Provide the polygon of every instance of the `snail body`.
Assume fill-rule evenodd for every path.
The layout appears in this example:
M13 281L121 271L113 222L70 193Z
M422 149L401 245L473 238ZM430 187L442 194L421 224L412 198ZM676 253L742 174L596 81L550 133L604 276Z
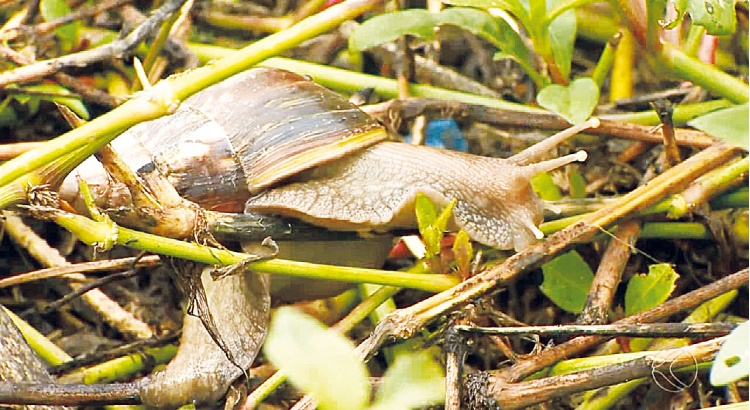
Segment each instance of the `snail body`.
M585 158L585 152L531 164L537 153L526 152L504 160L388 141L388 134L384 127L349 103L343 97L293 73L275 69L260 68L241 73L188 98L174 114L133 127L112 142L113 147L131 168L142 176L155 171L167 179L181 196L209 210L275 215L293 218L331 230L383 233L398 228L415 228L414 203L417 193L425 193L439 206L456 199L450 229L465 229L474 240L499 249L520 249L542 236L537 226L542 222L544 205L530 187L531 176ZM222 397L232 380L251 364L265 336L269 307L267 282L251 273L222 279L222 287L205 283L209 307L218 328L226 335L232 356L244 356L239 367L213 344L205 329L193 318L187 318L180 350L167 369L146 383L141 393L146 404L162 407L175 407L190 401L211 401ZM76 175L88 181L100 208L111 209L116 220L119 208L132 204L128 189L110 179L93 159L69 176L60 189L61 197L73 201L77 199ZM380 260L391 241L381 239L371 251ZM295 281L277 287L277 294L295 289ZM140 221L133 219L120 222L138 227ZM195 360L206 360L211 366L198 365ZM312 261L333 263L312 255ZM378 263L363 260L356 264ZM245 338L244 344L231 342ZM323 296L311 291L311 297Z

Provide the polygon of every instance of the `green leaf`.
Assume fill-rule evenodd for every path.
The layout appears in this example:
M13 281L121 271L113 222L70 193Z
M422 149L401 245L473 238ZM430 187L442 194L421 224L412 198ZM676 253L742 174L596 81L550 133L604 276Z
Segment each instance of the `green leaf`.
M669 264L663 263L649 266L649 271L647 275L636 275L632 277L628 283L625 298L625 315L630 316L655 307L666 301L674 289L676 280L679 276Z
M548 4L547 19L554 20L560 15L570 10L590 4L600 2L600 0L557 0L559 1L549 2Z
M535 193L542 199L546 201L556 201L562 199L562 194L560 190L549 173L545 172L535 175L531 180L531 186Z
M454 197L440 212L434 222L434 227L442 232L446 232L448 222L452 215L452 211L457 202L457 201Z
M17 114L14 108L10 103L13 98L10 96L7 96L0 104L0 126L12 126L16 124L18 120Z
M674 28L681 22L686 11L691 16L691 20L693 24L705 27L708 34L719 35L726 35L734 33L736 29L736 16L735 5L738 0L675 0L674 5L677 17L674 20L664 23L665 28Z
M443 368L425 351L409 354L399 354L392 365L385 373L382 385L378 392L376 402L369 410L405 410L432 405L442 404L445 397L445 378Z
M393 41L404 35L410 35L429 40L434 38L436 27L447 25L455 26L473 33L491 43L504 53L525 62L529 60L528 51L519 35L504 20L495 18L486 12L477 9L456 7L446 9L438 13L434 13L421 9L406 10L380 15L366 21L355 30L350 37L349 44L350 49L359 51Z
M432 225L425 228L421 235L426 251L426 256L428 259L435 256L439 254L441 250L441 242L444 235L444 231L440 230L433 225Z
M574 166L568 175L568 181L570 193L570 197L576 199L585 198L586 194L586 182L582 174Z
M424 235L425 230L429 227L434 225L434 223L437 218L437 212L434 205L428 196L420 192L416 194L415 205L415 209L418 226L421 235Z
M462 228L456 235L452 249L458 271L464 275L468 275L473 258L473 247L469 235Z
M712 366L709 378L711 384L715 386L723 386L743 378L748 377L750 366L750 341L748 337L750 333L750 325L747 320L734 329L723 343L716 357Z
M356 356L353 344L345 337L327 328L315 319L298 311L291 307L279 307L273 317L264 347L264 353L273 364L287 375L292 384L315 397L321 409L350 409L355 410L364 409L369 401L370 389L367 370L364 365Z
M39 3L39 11L45 21L49 22L60 18L72 13L70 8L65 0L41 0ZM75 21L61 26L55 30L55 34L62 40L71 43L75 41L80 24L79 22Z
M542 266L544 280L539 289L558 306L571 313L580 313L584 306L594 277L593 273L588 265L577 252L571 251L553 259Z
M438 216L434 205L428 196L418 192L415 202L415 209L419 231L426 248L428 256L433 256L440 253L442 239L456 202L456 199L453 200L441 210Z
M81 99L77 97L65 97L64 94L71 94L70 91L63 87L55 84L40 84L36 85L26 86L22 89L32 92L58 94L58 96L43 96L32 94L19 94L15 97L19 102L30 105L31 108L38 108L38 104L40 100L56 102L69 108L78 116L86 120L90 118L89 112Z
M440 24L436 14L423 9L411 9L378 15L366 21L356 28L349 38L349 49L356 51L361 51L393 41L404 35L410 35L429 40L434 38L436 27Z
M528 1L508 0L443 0L442 3L449 4L456 6L460 6L475 7L484 9L495 8L501 9L515 16L524 27L528 28L531 23L531 20L529 14Z
M560 115L572 124L578 124L588 119L591 115L598 102L599 96L599 90L596 84L591 78L586 77L574 80L568 87L556 84L550 85L541 90L536 99L540 106L555 112Z
M748 119L749 113L748 108L748 104L744 104L715 111L695 118L687 124L717 138L730 142L748 150L748 140L749 130Z
M521 37L510 26L505 20L491 16L489 13L475 9L455 7L444 10L438 14L442 26L447 24L456 26L468 31L488 41L504 54L512 57L517 60L524 62L529 62L529 53Z
M577 27L576 20L576 16L574 10L570 10L563 13L557 18L550 23L548 30L548 36L553 58L562 75L567 79L570 74L571 64Z
M404 35L410 35L430 40L435 37L436 27L443 26L454 26L473 33L494 45L499 51L495 58L508 57L516 59L526 71L533 75L533 67L530 61L529 52L521 37L504 19L496 18L483 10L461 7L453 7L434 13L421 9L404 10L380 15L366 21L359 26L352 34L349 39L349 48L353 51L360 51L393 41ZM513 6L518 6L526 13L522 5L519 3ZM510 1L506 3L517 3ZM478 4L482 2L470 3Z

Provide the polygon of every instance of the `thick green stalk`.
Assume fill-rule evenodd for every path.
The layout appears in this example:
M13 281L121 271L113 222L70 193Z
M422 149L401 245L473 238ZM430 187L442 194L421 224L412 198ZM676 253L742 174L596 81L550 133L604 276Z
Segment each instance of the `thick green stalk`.
M104 250L115 244L167 256L172 256L212 265L230 265L245 261L255 256L222 249L218 249L132 230L118 226L110 221L97 222L79 215L71 214L56 210L50 210L49 218L75 235L83 242ZM370 283L417 289L433 292L440 292L457 284L460 280L454 275L429 275L356 268L300 262L278 259L257 261L247 266L251 269L260 272L318 279L335 280L354 283Z
M310 76L317 82L329 88L345 92L356 92L369 87L374 89L377 94L387 98L398 98L397 86L395 80L377 76L359 73L297 60L285 58L273 58L262 62L262 66L279 68ZM509 102L498 99L426 85L416 84L410 84L410 94L415 97L420 97L453 100L468 103L479 104L495 108L526 112L547 113L548 111L537 108Z
M737 78L722 71L711 65L706 64L696 59L689 56L676 47L670 44L664 44L662 48L662 52L660 60L666 63L667 69L673 71L674 76L681 79L691 81L700 86L736 104L748 103L748 85Z
M385 98L398 98L396 80L337 68L289 58L276 57L260 62L261 66L284 69L311 77L317 82L329 88L343 92L354 93L366 88L373 88L376 93ZM419 97L452 100L466 103L479 104L495 108L526 112L545 113L549 112L539 108L527 106L498 99L433 86L418 84L410 84L410 94L415 97ZM195 43L190 43L189 47L197 54L200 62L206 62L229 55L233 50L217 46Z

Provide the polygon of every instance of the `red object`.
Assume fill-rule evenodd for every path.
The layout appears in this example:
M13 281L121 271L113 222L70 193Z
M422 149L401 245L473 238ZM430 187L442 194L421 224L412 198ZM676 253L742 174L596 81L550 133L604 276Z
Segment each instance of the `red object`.
M321 7L319 11L322 11L328 8L337 4L341 3L344 0L327 0Z
M399 240L391 249L388 256L389 259L404 259L410 257L411 253L408 248L404 242Z
M718 46L718 37L713 35L704 34L701 40L701 43L699 47L697 56L699 59L701 61L708 64L715 64L715 56L716 50Z
M411 252L403 241L399 241L392 247L387 258L392 259L403 259L408 258L412 256ZM441 249L450 249L455 241L455 234L447 234L442 238L441 245Z

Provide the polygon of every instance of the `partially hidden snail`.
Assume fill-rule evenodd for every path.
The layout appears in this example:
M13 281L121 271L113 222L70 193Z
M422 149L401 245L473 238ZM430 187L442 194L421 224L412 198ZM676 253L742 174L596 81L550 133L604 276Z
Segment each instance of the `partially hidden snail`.
M174 114L133 127L114 140L112 146L136 173L161 172L183 197L205 208L230 212L242 211L295 218L331 230L383 233L394 229L416 227L414 203L417 193L425 193L439 206L456 199L450 229L462 228L476 241L499 249L520 249L542 236L537 226L542 222L544 205L531 188L530 180L533 176L585 158L584 152L535 163L540 147L532 148L505 160L389 141L387 129L338 95L301 76L279 69L255 68L237 75L189 97ZM187 315L179 352L165 371L156 374L144 384L141 394L145 404L164 407L221 399L230 383L243 372L228 360L196 318ZM204 273L203 282L216 326L241 367L249 368L262 343L270 307L268 278L252 273L238 274L214 282ZM86 180L97 197L97 205L105 209L128 205L127 190L110 180L94 160L83 164L65 180L60 190L61 197L73 202L77 196L76 175ZM312 255L300 258L334 264L337 253L320 243ZM391 242L375 236L376 245L361 243L380 259ZM270 294L281 299L295 282L286 282ZM378 264L368 260L345 260L341 264ZM312 291L311 298L325 296Z

